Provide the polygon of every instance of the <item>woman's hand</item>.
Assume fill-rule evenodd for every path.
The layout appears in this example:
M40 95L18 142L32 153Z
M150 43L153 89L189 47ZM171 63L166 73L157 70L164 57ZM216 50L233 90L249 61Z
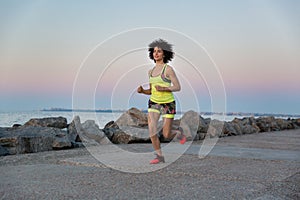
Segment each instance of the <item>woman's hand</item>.
M138 93L143 93L144 91L143 87L141 86L139 86L137 90Z
M157 91L163 91L163 87L156 85L155 87Z
M155 86L156 90L161 92L166 91L170 92L171 91L168 87L164 87L157 85Z
M142 86L140 86L137 88L137 92L140 93L147 95L151 95L151 89L144 89ZM149 85L150 87L151 88L151 84Z

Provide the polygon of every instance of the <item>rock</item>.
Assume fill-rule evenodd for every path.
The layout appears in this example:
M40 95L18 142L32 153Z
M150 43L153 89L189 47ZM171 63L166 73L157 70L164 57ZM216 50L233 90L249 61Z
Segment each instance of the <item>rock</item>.
M31 153L42 151L47 151L52 149L53 137L52 135L45 132L44 127L38 127L37 131L36 128L32 127L21 127L19 128L15 128L8 130L2 134L1 133L0 140L0 144L8 150L9 154Z
M101 131L103 131L107 138L111 141L114 134L118 129L119 131L119 128L105 128Z
M205 132L198 132L196 138L198 140L204 140L206 136L207 133Z
M242 126L249 125L257 124L256 123L256 121L254 117L247 117L240 119L235 119L239 121L239 124L240 122Z
M295 121L295 125L296 123L299 127L300 125L300 118L293 120Z
M111 141L112 142L116 144L120 144L139 143L149 143L150 141L149 132L147 128L134 127L130 126L121 126L118 128L107 128L103 129L103 131L105 134Z
M71 148L73 147L72 142L68 139L67 134L65 134L63 135L57 136L55 137L53 142L52 144L52 148L55 150L66 149Z
M0 128L0 146L1 146L7 150L9 154L16 154L16 147L18 143L18 139L15 135L11 134L11 130L12 132L13 128Z
M224 122L224 128L223 133L224 131L224 136L232 136L239 135L239 134L235 127L234 128L234 124L231 122Z
M256 125L258 124L252 124L252 127L257 130L256 131L255 133L261 132L260 128Z
M112 140L112 138L115 132L119 129L120 129L118 125L113 121L111 121L105 125L103 129L103 131L106 136L109 140Z
M232 133L235 133L232 135L242 135L243 133L243 128L245 121L240 120L242 119L235 118L230 122L235 130L236 131Z
M95 141L100 144L110 144L110 142L103 131L99 129L99 127L95 122L94 120L88 120L82 124L83 132L84 136Z
M119 126L127 126L142 127L146 127L148 124L147 114L135 108L131 108L120 116L119 119L117 119L115 123Z
M214 138L216 137L220 137L224 135L223 133L224 123L223 121L218 121L220 120L213 119L212 121L211 119L208 129L208 133L207 131L206 137Z
M232 121L232 123L235 123L241 125L239 126L243 126L245 124L245 120L243 123L242 119L236 118L235 117Z
M296 129L300 128L300 118L296 119L292 119L292 122L295 129Z
M233 127L236 131L235 133L237 133L234 135L242 135L243 133L243 129L242 131L243 127L242 124L241 124L237 122L232 122L231 125L232 123Z
M11 127L16 128L22 126L21 124L13 124L13 126Z
M107 123L104 127L104 129L113 128L119 129L119 126L113 121L111 121Z
M67 128L68 136L69 139L72 143L81 142L81 140L78 133L76 128L76 124L80 124L80 120L79 116L75 116L70 124L69 124Z
M94 120L88 120L81 125L79 116L75 116L70 124L66 125L66 119L62 117L53 118L33 119L29 120L24 126L19 125L15 125L11 128L0 128L0 155L27 153L32 153L36 152L77 147L82 147L81 139L84 143L97 144L109 144L112 142L116 144L145 143L151 142L148 129L147 115L135 108L131 108L120 117L116 122L111 121L105 125L104 129L101 130ZM248 117L241 119L236 118L230 122L225 122L217 120L205 119L200 116L194 111L189 111L184 114L180 120L174 120L172 129L176 129L181 126L188 138L196 140L200 139L228 136L282 130L300 128L300 119L276 119L273 117L261 117L256 119L253 117ZM160 134L160 138L162 142L169 142L170 140L161 137L162 133L163 121L159 121L157 130ZM62 129L67 127L67 131Z
M210 120L205 120L203 117L199 116L199 124L197 132L201 132L206 133L208 129L208 124L209 124L211 120L209 119Z
M24 126L37 126L48 127L52 127L62 129L67 128L67 119L63 117L50 117L48 118L40 118L42 119L36 118L30 119L29 121L24 124Z
M111 140L114 144L128 144L130 140L131 136L128 134L124 132L120 129L116 129Z
M5 148L0 145L0 156L4 156L9 155L9 151Z
M193 111L187 111L182 117L180 121L180 127L182 127L185 135L186 135L188 140L194 140L194 139L196 136L199 129L200 123L200 118L197 112ZM201 125L200 130L204 129L203 128L203 120L201 120ZM205 123L204 127L206 125Z
M147 143L151 142L149 135L149 132L147 128L142 128L126 126L122 126L119 128L123 131L121 132L128 134L130 136L129 139L128 143Z
M208 124L209 124L211 120L209 119L207 120L206 118L206 121L203 117L199 116L198 127L197 131L197 135L195 136L194 140L204 140L208 130Z
M243 134L247 134L258 133L260 130L256 125L254 126L247 124L243 126L242 130Z
M112 121L111 121L104 126L103 131L107 138L112 142L116 144L142 143L145 143L150 142L149 132L147 127L148 123L147 114L146 114L135 108L131 108L120 116L120 117L116 122ZM163 122L159 120L158 130L162 129ZM179 120L174 120L176 122L172 125L176 124L179 125Z
M211 121L211 118L204 118L204 121L208 126Z
M294 125L292 121L291 120L287 120L279 118L275 120L277 121L276 122L280 129L280 130L293 129L294 129Z
M256 120L256 124L259 128L261 132L262 132L279 131L280 129L280 128L277 123L274 117L272 116L270 117L261 117L257 119Z
M78 138L80 138L80 142L81 141L87 144L110 144L110 142L102 130L100 130L98 125L96 124L94 120L87 120L85 123L81 124L80 118L79 116L75 116L70 125L68 130L70 135L73 135L73 139L76 134L76 138L77 138L73 144L73 146L77 144Z
M31 126L20 126L22 127L5 129L0 129L0 145L8 150L9 154L35 153L37 152L48 151L54 149L60 149L69 148L71 145L71 143L66 136L67 132L60 129L51 127Z

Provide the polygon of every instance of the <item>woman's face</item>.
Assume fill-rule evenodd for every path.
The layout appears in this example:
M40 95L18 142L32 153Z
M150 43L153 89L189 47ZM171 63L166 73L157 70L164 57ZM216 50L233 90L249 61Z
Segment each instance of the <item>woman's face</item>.
M155 47L153 53L153 57L156 62L159 61L163 60L163 50L161 48L157 47Z

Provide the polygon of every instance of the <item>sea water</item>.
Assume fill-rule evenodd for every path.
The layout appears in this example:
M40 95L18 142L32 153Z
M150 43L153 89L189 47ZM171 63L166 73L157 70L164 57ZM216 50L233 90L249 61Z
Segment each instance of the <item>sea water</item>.
M59 117L64 117L67 119L67 123L71 123L73 119L76 115L80 117L81 123L85 122L87 120L94 120L97 125L102 129L109 121L115 121L124 113L120 112L89 112L55 111L15 111L13 112L0 112L0 127L10 127L15 124L20 124L22 125L28 121L33 118ZM204 118L216 119L224 121L230 121L236 117L238 118L247 117L245 116L236 116L230 115L232 116L220 115L200 115ZM180 119L183 114L176 114L174 119Z
M67 112L61 111L21 111L17 112L0 112L0 127L10 127L15 124L20 124L22 125L28 121L33 118L59 117L63 117L67 119L67 123L71 123L74 117L74 116L78 115L80 117L81 123L85 122L87 120L93 120L98 124L100 128L102 128L109 122L113 120L114 121L120 117L122 113L108 113L86 112L71 112L65 111Z

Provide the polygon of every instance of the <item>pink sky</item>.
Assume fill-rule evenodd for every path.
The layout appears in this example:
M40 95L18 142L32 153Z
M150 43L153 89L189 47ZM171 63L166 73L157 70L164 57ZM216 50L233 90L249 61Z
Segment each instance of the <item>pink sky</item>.
M96 107L108 107L110 103L111 90L132 92L137 85L147 82L147 71L153 64L147 57L147 50L127 53L113 63L110 70L97 82L107 63L126 51L134 50L135 46L146 48L153 38L162 37L174 44L174 49L177 56L171 64L181 76L183 85L188 91L182 91L181 95L185 97L192 94L194 90L202 108L210 109L210 99L207 88L222 84L219 78L223 79L227 100L227 111L240 111L300 113L300 109L297 105L300 100L299 88L300 82L299 76L300 72L300 33L298 3L294 1L250 1L231 3L222 3L217 9L213 3L193 1L188 4L170 5L174 12L167 15L174 20L166 20L166 13L162 13L161 20L153 20L152 15L150 3L142 4L136 4L139 18L130 14L130 8L125 9L127 4L117 7L107 1L105 5L98 3L93 4L72 3L72 7L66 2L51 1L18 3L13 1L0 3L0 23L2 30L0 37L0 68L1 110L27 109L38 109L50 107L72 107L72 94L76 76L82 63L89 53L102 42L104 50L96 49L95 55L88 58L86 63L90 68L83 72L79 85L82 101L87 94L94 93L95 89L97 98L105 97L103 101L96 100ZM131 35L121 34L122 32L143 27L159 27L168 31L163 32L147 29L141 32L137 31ZM209 54L217 68L207 59L207 55L204 50L200 50L186 38L179 34L184 34L200 44ZM189 64L183 61L181 57L187 57L189 61L193 62L203 76L196 73ZM124 98L137 98L137 105L141 107L144 99L134 95L129 97ZM148 65L142 70L132 70L140 65ZM210 69L219 70L220 78ZM184 15L179 14L182 9L189 11ZM109 11L114 11L115 15L111 16ZM168 30L178 31L177 35ZM122 35L111 40L117 34ZM272 100L272 105L268 105ZM108 101L104 102L106 97Z

